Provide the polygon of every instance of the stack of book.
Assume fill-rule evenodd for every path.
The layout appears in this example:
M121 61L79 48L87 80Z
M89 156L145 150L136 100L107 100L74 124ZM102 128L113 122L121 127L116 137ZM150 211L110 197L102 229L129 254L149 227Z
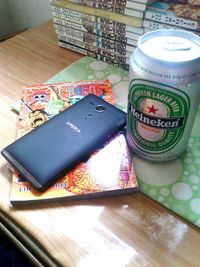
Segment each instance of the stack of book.
M144 34L143 22L145 11L148 5L156 1L157 0L133 0L135 1L123 0L119 1L113 0L90 0L92 1L84 0L52 0L51 3L54 25L58 40L59 46L99 59L114 65L128 70L130 57L137 45L137 42L140 36Z
M88 55L114 65L128 70L130 57L137 45L137 42L140 36L149 31L161 29L182 29L193 32L200 35L200 0L166 0L162 1L154 0L120 0L122 1L113 0L51 0L51 5L54 25L58 40L59 46L75 51L84 55Z
M196 34L200 35L200 0L166 0L153 3L147 7L144 18L143 27L144 25L144 32L148 32L154 30L163 29L167 28L168 29L172 28L175 29L180 29L184 30L191 31Z

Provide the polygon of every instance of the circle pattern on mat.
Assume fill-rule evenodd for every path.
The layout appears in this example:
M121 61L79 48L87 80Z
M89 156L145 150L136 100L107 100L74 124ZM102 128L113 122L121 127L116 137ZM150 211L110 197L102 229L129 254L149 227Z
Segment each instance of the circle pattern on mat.
M198 166L200 159L200 138L195 136L190 138L190 145L187 150L185 154L171 162L161 163L157 163L149 162L139 158L134 157L133 160L136 171L138 177L139 185L140 190L144 193L163 205L192 222L196 225L200 227L200 171Z
M105 70L107 68L108 64L104 62L100 61L95 61L90 64L91 69L95 70L96 71Z
M172 188L171 192L175 199L182 200L187 200L191 198L192 196L192 188L188 185L184 183L177 183L173 185Z

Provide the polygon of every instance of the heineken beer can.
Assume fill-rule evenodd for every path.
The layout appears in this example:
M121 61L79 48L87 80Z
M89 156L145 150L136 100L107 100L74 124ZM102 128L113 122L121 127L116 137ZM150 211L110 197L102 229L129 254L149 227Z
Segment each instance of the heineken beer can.
M177 157L183 153L187 146L194 121L200 100L200 37L187 31L171 30L158 30L142 35L138 41L138 45L130 59L129 76L129 88L126 137L130 148L140 156L147 159L155 161L161 161L170 160Z

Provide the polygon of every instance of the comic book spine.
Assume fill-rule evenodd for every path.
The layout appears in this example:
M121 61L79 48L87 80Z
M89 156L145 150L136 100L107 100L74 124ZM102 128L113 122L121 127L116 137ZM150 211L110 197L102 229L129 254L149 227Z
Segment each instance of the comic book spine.
M121 23L101 17L86 14L86 13L79 12L64 8L55 6L51 6L52 10L52 14L54 18L66 20L75 23L83 25L93 21L94 25L99 25L99 28L103 27L101 28L109 29L111 28L117 32L119 31L130 32L139 34L143 34L143 28L141 27L136 27L122 23Z
M148 20L145 19L143 23L144 31L144 33L154 30L169 29L179 30L183 30L183 27L180 27L173 25L166 24L154 21ZM188 31L192 32L196 34L200 34L200 33L192 30L187 29L187 31Z
M84 32L70 28L61 25L55 24L54 25L54 26L56 33L67 37L70 37L76 40L87 43L93 46L100 47L102 47L108 50L110 50L116 53L120 53L120 54L124 55L128 52L132 52L132 46L119 42L109 39L93 34L86 32Z
M88 6L95 7L98 5L99 7L100 8L105 6L106 9L106 6L111 6L115 8L120 7L120 11L122 7L127 8L133 9L141 11L145 11L146 7L146 4L144 3L132 1L124 0L91 0L93 1L85 0L68 0L68 1L81 4Z
M148 5L154 2L159 1L157 0L131 0L131 2L139 2L143 4L147 4L145 5L149 4ZM98 1L99 0L97 0L97 1Z
M150 4L157 1L157 0L139 0L141 3L144 3L144 4ZM134 2L134 0L133 1ZM138 0L137 1L138 1Z
M66 43L68 42L58 41L58 45L61 47L66 48L70 50L74 51L81 54L90 56L96 59L98 59L105 62L113 65L124 69L127 70L129 69L129 64L125 63L122 63L115 59L95 53L85 49L79 47L72 44Z
M129 64L129 60L132 54L132 52L127 52L126 55L121 55L120 53L116 53L103 47L99 46L100 47L94 46L92 45L87 43L76 40L70 37L68 37L61 35L58 34L57 36L58 40L66 42L70 44L72 44L79 47L90 51L95 53L100 54L104 56L107 56L116 60L118 60L121 62ZM134 51L134 48L131 50Z
M109 28L105 26L104 28L104 24L95 23L95 22L84 21L83 24L78 24L74 22L66 20L60 19L53 17L53 22L56 24L61 25L66 27L71 28L85 32L98 35L102 37L127 44L128 44L128 39L131 39L137 41L141 35L136 33L129 32L122 30L117 30L114 28Z
M109 11L96 8L89 7L75 3L70 2L66 1L52 1L50 5L55 7L54 10L55 10L60 7L71 10L71 14L77 15L80 13L84 13L90 15L104 18L129 25L136 27L140 27L142 26L143 14L145 12L141 12L142 14L142 18L138 18L133 16L133 14L129 16L130 15L125 15L114 12L109 12Z
M131 55L133 51L136 46L132 46L130 50L128 51L124 51L124 48L123 50L119 47L116 48L111 45L113 44L105 45L105 43L97 43L99 44L92 43L85 41L79 39L74 36L68 35L67 36L62 33L58 32L57 34L57 38L66 42L77 45L82 48L91 50L92 51L96 51L96 49L101 49L107 51L106 53L111 53L109 54L115 55L119 57L126 57L130 58Z
M143 18L143 17L145 9L144 7L142 11L135 8L135 9L128 7L127 6L125 2L127 2L121 0L122 4L120 5L114 5L104 2L106 1L101 1L103 2L92 0L94 1L70 0L69 1L69 2L85 6L97 9L100 9L105 10L109 12L113 12L121 14L133 16L134 17ZM143 5L139 3L138 5L136 4L135 6L137 7L141 5ZM130 5L133 6L135 5Z
M109 47L107 44L107 46L105 45L106 41L102 44L101 42L95 43L93 41L92 45L89 41L85 40L84 41L80 38L74 35L67 34L58 30L56 30L57 37L60 36L58 37L63 36L61 37L65 39L65 41L67 40L70 44L70 40L76 40L74 41L82 43L81 47L92 46L105 49L112 52L113 53L117 54L121 55L121 49L117 48L118 49L114 49L112 46L111 48L112 43L109 43ZM130 46L126 52L123 52L123 56L125 56L129 57L132 53L132 48L135 48L137 45L137 41L132 40L128 40L128 41L131 45ZM113 48L114 50L114 52L113 52Z
M187 19L181 18L183 17L178 17L172 14L165 14L164 12L157 10L148 10L145 12L145 16L144 18L149 20L156 21L156 22L168 24L178 26L182 28L189 29L193 30L200 31L200 23L194 20Z

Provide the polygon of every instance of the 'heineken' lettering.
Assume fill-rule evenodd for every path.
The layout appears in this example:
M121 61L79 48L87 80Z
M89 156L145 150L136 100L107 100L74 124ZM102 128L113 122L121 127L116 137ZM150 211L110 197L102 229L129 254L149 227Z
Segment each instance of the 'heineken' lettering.
M154 117L149 116L143 113L138 110L129 102L129 110L131 113L138 121L150 126L157 128L164 129L174 128L178 128L182 126L184 118L183 117L175 118L162 118L162 119Z

